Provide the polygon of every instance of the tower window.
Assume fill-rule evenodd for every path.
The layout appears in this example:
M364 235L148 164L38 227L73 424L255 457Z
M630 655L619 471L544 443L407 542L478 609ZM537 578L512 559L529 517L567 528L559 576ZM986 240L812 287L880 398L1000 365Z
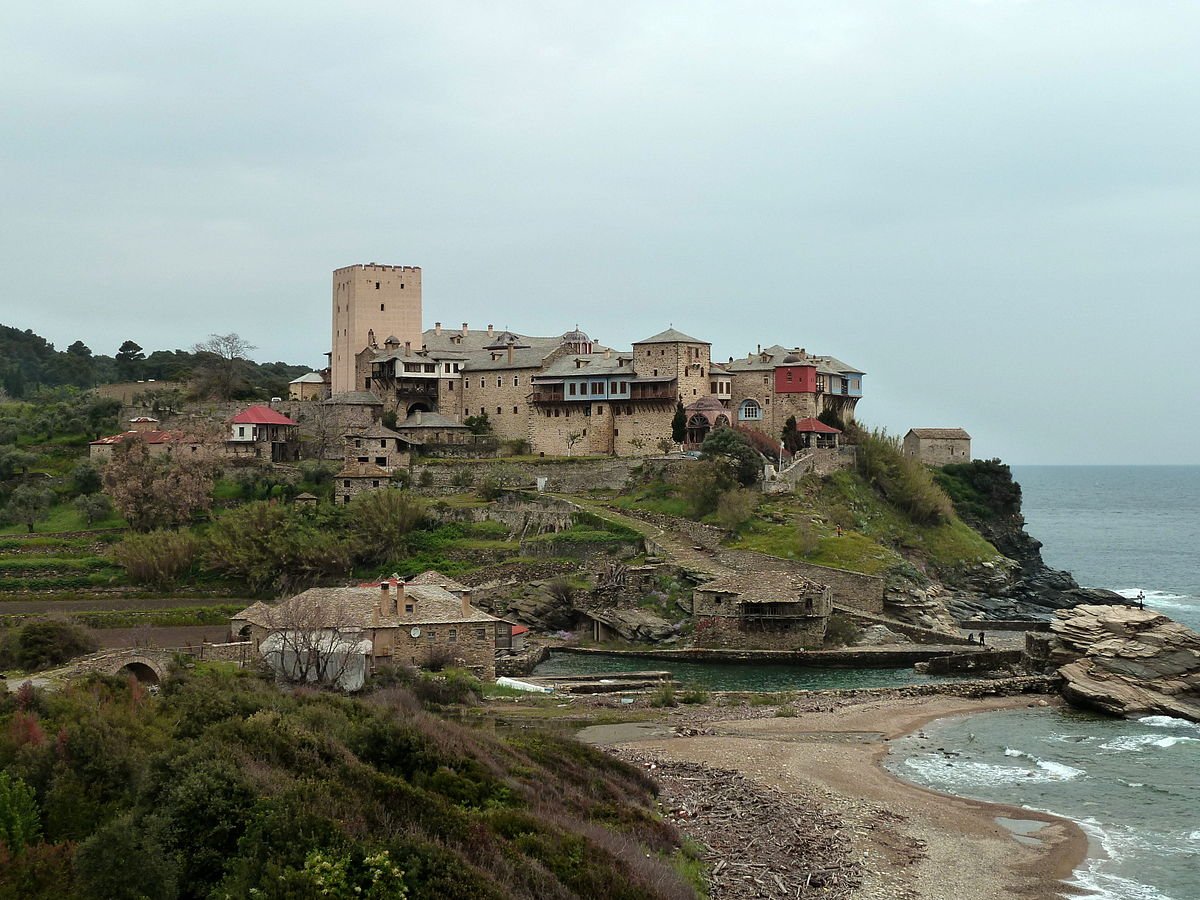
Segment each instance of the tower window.
M378 290L380 289L380 282L375 282L375 289Z
M385 304L380 303L380 309L381 311L385 311Z

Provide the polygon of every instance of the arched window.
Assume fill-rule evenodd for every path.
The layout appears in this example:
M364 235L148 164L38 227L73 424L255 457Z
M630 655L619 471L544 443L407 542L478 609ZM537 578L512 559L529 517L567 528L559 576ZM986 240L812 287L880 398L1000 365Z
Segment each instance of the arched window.
M747 399L739 406L739 419L743 421L758 420L762 418L762 410L759 404L753 399Z

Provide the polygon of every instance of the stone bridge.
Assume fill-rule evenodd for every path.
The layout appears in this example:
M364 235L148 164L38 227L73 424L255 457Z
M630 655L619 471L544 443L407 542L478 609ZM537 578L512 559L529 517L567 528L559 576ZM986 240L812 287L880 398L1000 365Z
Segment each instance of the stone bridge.
M65 679L76 678L94 672L110 675L131 675L146 684L158 684L165 678L174 660L181 656L199 660L215 660L231 662L243 667L253 658L253 644L249 642L239 642L170 648L148 648L144 647L111 649L78 658L62 669L53 674Z

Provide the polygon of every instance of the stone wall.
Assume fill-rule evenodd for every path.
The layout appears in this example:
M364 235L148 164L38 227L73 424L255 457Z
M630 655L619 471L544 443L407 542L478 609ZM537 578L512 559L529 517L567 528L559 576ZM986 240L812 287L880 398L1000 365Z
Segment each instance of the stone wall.
M495 626L490 623L446 623L433 625L420 625L420 635L413 637L409 628L372 630L375 665L388 664L426 668L433 662L445 660L451 665L469 669L479 677L493 681L495 677Z
M500 480L506 488L531 488L541 475L547 478L546 491L557 493L583 493L595 489L619 490L625 487L631 476L643 464L641 459L604 457L595 459L550 460L542 462L516 462L504 459L465 461L459 463L448 461L414 462L412 484L420 486L419 492L437 494L462 493L471 489L454 483L456 477L465 472L472 476L472 484L476 486L489 476ZM433 484L423 485L427 471Z
M696 647L704 648L744 650L809 650L819 648L823 643L827 618L817 616L801 619L773 620L748 620L730 616L696 617L695 623L694 642Z
M1022 665L1024 650L1015 650L994 650L972 651L933 658L921 664L922 670L930 674L940 675L991 672L1016 668Z

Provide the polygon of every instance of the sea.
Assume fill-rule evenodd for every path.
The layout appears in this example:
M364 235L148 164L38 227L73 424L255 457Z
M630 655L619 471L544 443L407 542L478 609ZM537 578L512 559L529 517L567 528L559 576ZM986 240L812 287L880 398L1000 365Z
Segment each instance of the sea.
M1083 896L1102 900L1200 900L1200 725L1165 716L1144 716L1122 720L1069 709L1035 708L994 712L943 720L894 743L888 765L898 776L948 793L1058 814L1078 822L1089 836L1089 858L1075 873L1071 883ZM1043 557L1049 565L1072 572L1081 585L1115 590L1130 598L1144 592L1146 606L1200 631L1200 467L1067 467L1023 466L1012 469L1022 488L1027 532L1043 542Z

